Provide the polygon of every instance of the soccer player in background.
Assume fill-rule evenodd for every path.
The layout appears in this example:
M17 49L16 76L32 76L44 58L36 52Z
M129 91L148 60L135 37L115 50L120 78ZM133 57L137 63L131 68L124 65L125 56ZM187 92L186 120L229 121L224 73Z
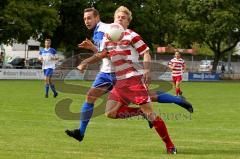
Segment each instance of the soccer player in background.
M117 110L116 115L117 118L123 118L120 115L128 110L125 108L131 109L130 112L134 112L135 116L139 111L143 112L146 118L150 121L157 132L164 142L168 153L172 154L176 154L176 149L170 138L165 124L163 120L157 115L153 111L151 104L151 98L148 92L147 85L149 81L150 73L150 66L151 58L148 47L137 33L127 28L132 19L131 13L126 7L122 6L115 11L114 17L114 22L122 25L125 30L123 39L119 42L116 43L109 41L106 37L103 41L103 50L98 54L94 46L88 47L88 40L86 43L82 43L82 47L88 48L94 51L95 55L83 61L78 68L82 71L86 69L87 65L97 61L98 60L110 56L112 62L115 68L115 70L117 81L110 93L106 106L106 114L110 110L115 109ZM139 58L141 55L143 58L144 64L144 68L137 68L135 64L140 62ZM141 108L131 108L127 106L131 103L138 105ZM71 136L76 139L76 136ZM140 71L143 69L144 72Z
M86 129L93 112L94 102L105 93L110 91L113 87L116 81L115 70L109 58L102 58L102 64L100 70L93 83L92 88L88 91L86 99L82 107L81 112L80 126L78 129L70 130L66 130L66 132L69 136L73 137L79 141L83 140ZM94 29L93 39L94 46L91 41L87 39L82 43L87 42L94 47L92 47L94 52L98 52L102 51L103 47L102 41L104 36L105 29L106 29L108 24L106 24L100 21L100 17L99 13L96 9L92 8L88 8L84 10L84 21L86 26L89 30ZM156 101L162 103L175 103L186 109L192 113L192 108L191 104L184 100L163 92L151 93L152 101ZM142 114L139 108L133 108L126 106L120 106L112 108L107 108L106 115L111 118L123 118L125 113L128 115L138 115ZM84 118L84 112L88 117ZM79 44L79 47L82 47L82 44ZM118 115L122 113L122 116ZM151 123L149 127L152 127Z
M0 55L0 68L2 68L4 63L4 52L1 52Z
M45 88L45 98L48 98L49 94L49 87L50 87L53 93L53 97L55 98L59 95L58 94L56 90L53 82L51 78L53 74L53 70L54 72L56 61L59 59L56 56L56 51L55 49L50 47L51 45L51 39L46 39L45 42L45 48L41 49L39 53L39 59L42 63L42 68L44 72Z
M182 81L182 77L184 72L185 72L186 66L184 61L181 57L181 55L179 51L176 51L175 53L175 57L172 59L170 61L168 65L172 72L172 77L173 83L175 90L177 96L182 96L183 93L180 87L180 85Z

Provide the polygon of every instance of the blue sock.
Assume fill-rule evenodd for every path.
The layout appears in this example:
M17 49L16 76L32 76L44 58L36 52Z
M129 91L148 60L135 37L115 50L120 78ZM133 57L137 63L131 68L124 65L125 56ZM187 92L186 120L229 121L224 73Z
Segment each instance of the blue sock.
M79 129L82 135L84 135L86 129L90 119L93 113L94 104L93 103L89 103L85 102L82 107L81 111L80 122L80 127Z
M48 95L49 91L49 84L45 84L45 95Z
M55 86L52 84L50 84L50 87L54 94L56 94L57 93L55 89Z
M160 103L172 103L179 104L183 102L184 101L180 98L164 92L157 92L157 101Z

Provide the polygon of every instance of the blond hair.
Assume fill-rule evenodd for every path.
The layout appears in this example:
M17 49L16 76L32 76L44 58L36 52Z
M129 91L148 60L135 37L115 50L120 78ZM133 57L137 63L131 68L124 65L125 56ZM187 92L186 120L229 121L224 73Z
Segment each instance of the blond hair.
M119 6L121 7L117 8L114 14L114 18L116 18L116 14L120 12L123 12L128 15L128 17L129 23L132 19L132 13L128 8L124 6Z
M181 54L181 53L178 49L177 51L176 49L175 54L178 53L180 56Z

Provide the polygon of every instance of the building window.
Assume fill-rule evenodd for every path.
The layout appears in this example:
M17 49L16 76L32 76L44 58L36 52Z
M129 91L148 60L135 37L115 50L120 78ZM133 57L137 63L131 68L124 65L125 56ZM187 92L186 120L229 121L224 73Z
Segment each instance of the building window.
M39 46L29 45L28 48L29 51L38 51L39 50Z

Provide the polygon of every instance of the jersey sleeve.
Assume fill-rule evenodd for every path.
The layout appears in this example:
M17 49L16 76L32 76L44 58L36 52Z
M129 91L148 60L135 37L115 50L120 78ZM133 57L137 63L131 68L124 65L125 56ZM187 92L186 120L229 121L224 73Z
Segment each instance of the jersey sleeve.
M98 47L97 48L100 53L103 49L104 44L103 41L104 37L104 33L103 32L99 32L99 36L98 34L99 38Z
M185 68L185 62L186 61L182 60L183 62L182 63L182 67Z
M95 33L94 31L94 35L93 38L94 44L98 50L98 51L102 51L102 46L103 48L102 44L103 46L102 41L104 36L104 32L100 31L96 31Z
M168 65L172 66L173 65L173 61L171 59L168 63Z
M131 34L132 39L131 40L133 46L140 55L143 55L147 50L148 52L149 48L146 43L142 40L141 36L135 32L132 31Z
M56 55L57 52L56 51L54 48L51 48L51 53L52 55Z

